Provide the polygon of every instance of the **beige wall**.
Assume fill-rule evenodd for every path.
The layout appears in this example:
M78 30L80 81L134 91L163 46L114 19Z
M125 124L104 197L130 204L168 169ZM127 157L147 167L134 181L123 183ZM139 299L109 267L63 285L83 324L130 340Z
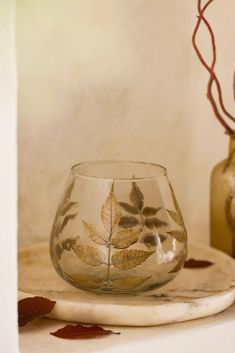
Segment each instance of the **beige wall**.
M19 88L19 232L21 246L48 238L56 207L70 166L82 160L95 159L128 159L152 161L167 166L185 217L190 238L208 242L208 222L209 174L213 165L224 156L226 140L220 127L215 120L205 97L207 76L196 59L191 47L190 39L193 26L196 1L182 0L110 0L52 0L46 1L18 0L17 19L17 33ZM209 14L215 26L220 28L218 39L221 44L219 48L226 55L219 61L220 73L227 87L226 98L232 106L230 83L234 66L228 43L232 43L235 29L233 23L235 5L232 0L226 0L226 6L219 0ZM203 37L202 46L207 48L207 37ZM221 30L221 21L228 25Z

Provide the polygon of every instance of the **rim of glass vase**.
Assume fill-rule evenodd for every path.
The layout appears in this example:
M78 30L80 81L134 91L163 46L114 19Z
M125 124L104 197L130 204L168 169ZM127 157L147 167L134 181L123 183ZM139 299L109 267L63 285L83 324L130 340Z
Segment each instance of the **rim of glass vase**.
M86 161L83 161L72 166L71 171L74 177L79 177L91 179L106 180L114 180L127 181L136 180L153 179L164 176L167 176L167 169L163 166L159 164L150 162L137 161L123 160L90 160ZM137 165L147 167L151 167L152 169L156 169L156 172L149 175L137 176L133 175L129 177L114 176L112 177L103 175L101 176L94 173L86 173L80 169L82 167L89 166L102 165L102 163L105 167L105 163L107 165L115 164L116 165L122 165L126 164L133 165Z

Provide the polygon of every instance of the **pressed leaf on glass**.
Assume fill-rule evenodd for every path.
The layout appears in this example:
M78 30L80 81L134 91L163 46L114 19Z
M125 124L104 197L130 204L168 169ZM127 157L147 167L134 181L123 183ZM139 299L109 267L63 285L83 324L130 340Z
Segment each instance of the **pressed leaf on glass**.
M137 287L145 282L152 277L150 276L145 277L143 276L127 276L129 277L125 277L113 280L112 283L113 286L118 288L121 289L132 289Z
M43 297L36 296L34 297L29 297L18 301L18 322L20 327L24 326L31 321L32 321L40 317L50 313L54 307L56 303L56 302Z
M90 224L84 221L83 222L83 223L87 231L89 236L96 244L101 245L108 245L108 241L106 240L105 239L105 235L101 228L100 227L94 224Z
M62 248L65 250L70 251L75 244L76 244L77 240L77 238L68 238L64 240L61 243Z
M82 261L88 265L95 266L99 266L105 263L105 257L104 253L99 250L99 249L92 247L88 245L75 245L73 248L73 250L77 257Z
M88 275L84 274L70 274L69 277L74 281L81 285L82 287L87 288L93 289L100 288L102 285L102 280L98 278L97 277L97 276Z
M168 225L167 224L167 223L155 217L151 218L147 218L145 221L145 225L150 229L155 228L153 227L158 228L164 226Z
M121 209L116 197L114 193L114 183L111 188L111 190L103 206L102 205L101 216L104 226L104 227L109 234L113 232L116 227L117 227L121 218Z
M183 242L182 243L185 241L186 237L186 235L184 231L173 230L175 231L166 232L169 234L179 242Z
M129 204L124 202L121 202L119 203L122 208L127 212L134 215L137 215L139 211L138 212L138 208Z
M77 208L78 204L79 203L75 202L69 201L71 202L67 202L62 209L60 213L63 216L68 212L74 209L76 205Z
M152 255L155 251L146 251L134 249L130 249L132 250L123 250L115 252L112 256L112 265L121 270L126 270L131 269L143 263L148 257Z
M75 180L74 178L72 181L68 186L65 191L64 197L64 201L67 202L70 200L73 188L74 188Z
M151 233L147 233L142 236L141 237L141 243L142 243L148 247L155 247L160 243L164 242L166 240L166 236L159 234L156 235Z
M70 215L66 215L63 220L61 224L60 232L62 232L64 228L65 228L69 221L73 220L76 216L78 214L68 214Z
M142 231L142 228L138 227L134 228L132 228L123 230L116 233L114 237L112 239L112 246L119 249L123 249L127 248L131 245L137 242L138 239Z
M118 332L116 333L110 330L103 329L102 327L98 326L89 326L89 327L78 324L79 325L67 325L64 327L54 332L49 333L56 337L64 339L89 339L102 337L107 336L113 334L121 334Z
M121 217L121 218L119 222L119 226L123 227L124 228L130 228L134 227L139 224L139 220L136 217L132 216L125 216Z
M167 210L167 211L171 217L175 222L176 223L181 226L185 225L183 223L183 222L182 218L180 214L181 213L176 212L172 210Z
M144 196L142 192L136 183L137 182L133 182L132 185L132 189L130 195L130 199L134 206L138 208L140 211L143 207L144 201Z
M156 208L152 207L145 207L143 210L142 214L146 217L155 216L157 213L161 208L161 207Z

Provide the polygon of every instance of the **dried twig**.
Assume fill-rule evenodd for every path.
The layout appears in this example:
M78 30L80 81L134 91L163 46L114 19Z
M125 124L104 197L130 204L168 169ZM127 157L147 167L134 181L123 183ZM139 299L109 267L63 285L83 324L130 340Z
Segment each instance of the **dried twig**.
M223 116L220 112L220 108L227 117L233 121L235 121L235 117L228 112L224 104L223 96L220 82L214 70L215 68L217 56L216 49L215 38L214 33L211 26L207 20L204 15L205 11L214 0L209 0L202 8L201 1L202 0L198 0L198 18L193 34L192 39L192 43L195 50L200 61L210 75L208 83L207 96L210 102L216 117L224 127L228 134L234 134L234 130L232 128L226 121ZM210 35L211 40L212 50L213 57L211 65L208 65L203 56L197 45L196 40L197 34L201 24L202 21L208 30ZM218 106L212 92L212 86L214 82L215 82L219 100L219 108ZM234 96L235 94L235 87L234 89Z

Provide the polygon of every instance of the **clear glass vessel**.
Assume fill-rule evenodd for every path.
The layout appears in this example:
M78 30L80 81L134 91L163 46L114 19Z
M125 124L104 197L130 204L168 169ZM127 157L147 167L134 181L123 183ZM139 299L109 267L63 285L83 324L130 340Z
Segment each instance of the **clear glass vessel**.
M212 172L211 179L211 208L210 206L211 245L216 248L225 252L235 258L235 135L231 135L230 137L228 157L215 166Z
M72 168L66 186L65 191L57 211L52 231L50 249L53 264L59 275L71 284L81 289L104 293L130 293L150 290L159 287L172 280L180 270L183 265L187 251L187 236L183 219L165 168L155 164L136 162L101 161L79 163Z

